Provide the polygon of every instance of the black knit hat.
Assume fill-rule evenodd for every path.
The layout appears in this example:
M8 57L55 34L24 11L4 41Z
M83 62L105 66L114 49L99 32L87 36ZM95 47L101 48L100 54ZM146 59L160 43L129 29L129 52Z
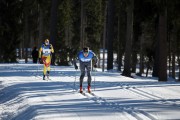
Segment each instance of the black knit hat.
M89 52L89 47L84 47L83 50L83 52Z

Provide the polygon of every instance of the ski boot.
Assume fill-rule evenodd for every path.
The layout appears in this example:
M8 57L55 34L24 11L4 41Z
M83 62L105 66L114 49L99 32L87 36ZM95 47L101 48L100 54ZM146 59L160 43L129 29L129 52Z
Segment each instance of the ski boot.
M49 81L49 71L47 71L47 78Z
M45 80L45 75L43 75L43 80Z
M81 85L80 88L80 93L83 93L83 89Z
M91 93L91 87L92 86L88 85L88 93Z

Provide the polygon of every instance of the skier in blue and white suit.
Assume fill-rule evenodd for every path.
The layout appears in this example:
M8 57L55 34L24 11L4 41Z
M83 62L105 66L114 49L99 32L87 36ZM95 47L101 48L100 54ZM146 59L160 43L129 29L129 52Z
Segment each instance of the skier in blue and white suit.
M77 58L79 60L80 66L81 75L80 76L80 90L81 94L83 92L82 85L85 74L85 69L87 70L88 82L88 92L91 92L90 87L91 89L91 79L92 81L91 74L91 70L92 62L93 58L95 62L94 66L96 69L97 65L97 62L98 60L94 52L87 47L84 47L86 48L82 48L84 49L78 53ZM76 63L76 60L74 63L75 69L78 69L78 67Z

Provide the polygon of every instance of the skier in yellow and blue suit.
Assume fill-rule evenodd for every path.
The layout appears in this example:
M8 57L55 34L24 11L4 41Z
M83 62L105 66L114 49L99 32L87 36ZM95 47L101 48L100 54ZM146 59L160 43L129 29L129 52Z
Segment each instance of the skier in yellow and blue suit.
M51 54L54 53L54 50L52 45L50 44L48 39L46 39L43 45L40 47L39 52L39 61L42 61L44 65L43 74L43 80L45 80L45 76L47 76L48 80L49 78L50 69L51 59Z

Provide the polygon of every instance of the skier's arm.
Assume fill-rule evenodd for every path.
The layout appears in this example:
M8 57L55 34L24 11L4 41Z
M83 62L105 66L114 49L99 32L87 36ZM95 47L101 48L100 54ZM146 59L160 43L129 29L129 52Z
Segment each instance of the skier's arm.
M52 45L50 45L51 53L54 53L54 50Z
M96 65L98 63L98 59L95 53L94 52L94 57L93 58Z
M41 58L42 48L42 46L39 50L39 58Z
M75 69L78 69L77 62L78 58L78 54L76 58L75 57L73 61Z
M97 68L98 59L95 53L94 54L93 52L94 56L93 58L95 63L94 62L94 67Z

